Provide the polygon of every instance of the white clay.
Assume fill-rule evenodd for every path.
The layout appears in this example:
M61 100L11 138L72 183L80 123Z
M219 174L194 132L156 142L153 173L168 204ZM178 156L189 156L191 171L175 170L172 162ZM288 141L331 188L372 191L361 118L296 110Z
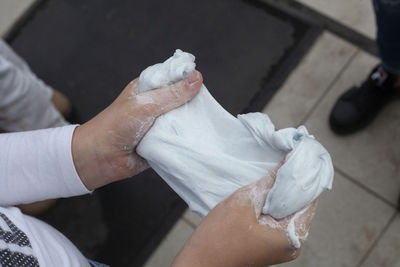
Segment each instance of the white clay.
M192 210L204 216L217 204L240 187L253 183L273 170L286 155L286 161L278 171L276 182L268 195L262 212L278 219L283 218L309 205L323 190L331 188L333 180L333 168L329 153L309 134L304 126L297 128L288 128L276 131L268 116L261 113L252 113L241 115L235 118L220 106L208 91L204 84L196 97L186 104L159 117L137 147L137 153L147 160L151 166L188 204ZM195 68L194 55L177 50L173 56L163 63L149 67L141 73L139 81L139 91L141 92L165 86L182 79ZM292 237L296 245L296 235Z
M140 74L139 81L139 92L143 92L149 90L168 85L180 80L194 70L195 66L194 62L195 58L192 54L186 53L178 49L177 49L173 56L168 59L163 63L159 63L151 66L146 69Z

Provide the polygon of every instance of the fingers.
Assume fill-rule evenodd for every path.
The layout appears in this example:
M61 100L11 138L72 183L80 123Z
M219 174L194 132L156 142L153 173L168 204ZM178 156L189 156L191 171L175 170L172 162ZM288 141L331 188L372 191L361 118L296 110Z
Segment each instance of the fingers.
M184 79L178 82L169 86L161 88L148 91L137 95L137 97L147 98L147 103L151 102L150 108L147 110L152 114L146 114L150 116L157 117L165 113L182 105L191 99L197 94L200 89L203 79L201 73L195 70Z
M278 171L285 162L285 158L283 158L273 170L269 172L267 177L269 180L268 186L267 184L268 189L271 189L275 182L277 175L277 173Z
M235 206L237 209L242 208L243 214L247 214L256 221L260 218L262 209L265 203L266 197L268 193L274 184L276 177L277 172L282 165L283 165L284 161L282 160L273 170L268 173L268 175L262 178L256 182L247 186L245 186L239 189L231 195L225 200L222 202L229 206Z
M258 188L264 189L263 191L263 195L260 196L265 200L269 191L273 186L275 182L277 175L277 173L281 166L285 163L286 155L285 156L272 171L269 172L268 175L262 178L254 184Z
M317 205L317 200L315 200L307 207L306 207L304 211L300 214L295 219L295 226L297 235L303 240L306 238L310 227L310 225L315 213Z
M255 210L257 218L261 215L262 209L265 203L267 195L273 186L275 182L277 173L280 167L284 164L284 160L282 160L273 170L269 172L267 176L264 177L259 180L254 184L250 185L250 199Z

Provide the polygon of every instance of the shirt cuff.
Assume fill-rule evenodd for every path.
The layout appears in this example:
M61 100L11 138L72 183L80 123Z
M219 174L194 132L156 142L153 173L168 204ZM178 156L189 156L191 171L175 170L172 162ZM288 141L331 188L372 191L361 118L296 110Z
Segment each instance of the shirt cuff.
M65 188L70 196L81 195L90 193L93 191L88 190L80 178L78 174L73 161L72 150L72 142L73 134L75 130L79 125L70 125L59 128L61 130L59 144L57 153L58 155L59 164L62 175Z

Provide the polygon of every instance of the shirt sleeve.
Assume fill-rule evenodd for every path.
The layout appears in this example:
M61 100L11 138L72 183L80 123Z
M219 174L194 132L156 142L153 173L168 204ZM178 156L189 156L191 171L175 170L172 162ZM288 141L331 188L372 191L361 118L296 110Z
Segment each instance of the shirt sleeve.
M73 162L71 147L73 133L77 125L69 125L63 127L32 131L13 133L0 134L0 206L8 206L38 201L46 199L75 196L85 194L90 192L84 185L78 175Z

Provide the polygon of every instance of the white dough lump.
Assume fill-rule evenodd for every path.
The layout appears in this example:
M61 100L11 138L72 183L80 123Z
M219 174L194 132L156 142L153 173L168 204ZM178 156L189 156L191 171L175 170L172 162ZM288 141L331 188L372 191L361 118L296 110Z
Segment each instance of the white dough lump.
M140 143L137 149L138 154L147 160L151 166L188 204L191 209L204 217L211 209L237 189L254 182L265 176L279 164L287 153L286 160L277 173L277 179L267 198L262 212L278 219L283 218L305 207L318 197L326 189L331 189L333 180L333 169L330 155L318 141L302 126L298 128L288 128L276 131L268 116L261 113L252 113L240 115L236 118L221 107L208 91L203 84L198 95L188 103L159 117ZM141 92L165 86L182 79L195 68L194 56L178 49L173 56L163 63L148 67L141 73L139 81L139 91Z

